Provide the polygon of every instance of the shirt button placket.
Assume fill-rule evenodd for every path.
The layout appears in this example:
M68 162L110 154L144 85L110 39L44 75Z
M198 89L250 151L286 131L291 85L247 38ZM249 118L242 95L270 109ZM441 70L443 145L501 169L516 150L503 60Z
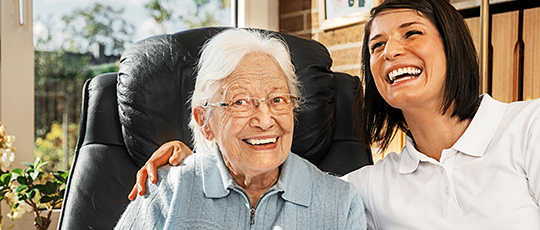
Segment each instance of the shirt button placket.
M445 186L444 193L447 197L449 194L449 189L447 185L446 182L447 184L447 179L449 179L443 176L445 175L442 175L443 179L443 183L445 183L446 185L445 184L444 188ZM440 168L439 169L441 174L444 174L445 170L444 167L440 166Z

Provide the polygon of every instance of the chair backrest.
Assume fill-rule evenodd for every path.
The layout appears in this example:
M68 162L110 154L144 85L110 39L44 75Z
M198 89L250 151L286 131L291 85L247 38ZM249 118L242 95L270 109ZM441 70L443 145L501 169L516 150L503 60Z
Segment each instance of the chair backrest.
M113 227L128 203L127 195L135 182L136 172L160 145L171 140L180 140L191 146L191 135L187 124L190 113L190 105L186 103L194 86L196 72L195 68L201 48L205 41L226 28L201 28L168 35L155 36L138 42L127 49L122 56L119 72L100 75L87 81L84 88L79 138L77 145L59 222L58 229L109 229ZM289 46L293 63L302 86L301 91L306 101L297 116L292 151L307 159L324 171L342 175L368 164L373 164L370 151L361 144L352 127L352 108L354 96L359 84L358 77L330 71L332 60L326 48L318 42L285 34L280 34Z

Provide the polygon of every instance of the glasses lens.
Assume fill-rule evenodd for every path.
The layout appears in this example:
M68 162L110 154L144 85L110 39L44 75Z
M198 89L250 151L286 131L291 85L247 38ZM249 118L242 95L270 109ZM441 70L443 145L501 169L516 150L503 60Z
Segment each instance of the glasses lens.
M295 105L296 101L296 97L292 95L279 95L271 97L267 100L260 100L252 98L240 98L232 99L228 104L229 109L235 114L233 116L241 117L248 116L254 114L260 102L266 102L272 112L280 114L286 113L292 111Z
M282 113L290 112L290 110L294 107L293 96L289 95L279 95L281 96L276 96L271 98L268 100L269 104L274 111Z
M242 112L248 111L254 109L254 104L253 99L249 98L236 98L238 99L234 99L229 102L229 108L234 111L241 112Z

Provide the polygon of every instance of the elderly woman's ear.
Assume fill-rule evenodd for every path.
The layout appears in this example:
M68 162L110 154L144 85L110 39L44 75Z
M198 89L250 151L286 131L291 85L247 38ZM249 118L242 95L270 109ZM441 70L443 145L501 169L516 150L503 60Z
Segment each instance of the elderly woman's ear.
M195 120L200 128L201 131L205 138L210 141L214 139L214 135L207 122L206 117L206 110L200 106L196 106L193 110L193 115Z

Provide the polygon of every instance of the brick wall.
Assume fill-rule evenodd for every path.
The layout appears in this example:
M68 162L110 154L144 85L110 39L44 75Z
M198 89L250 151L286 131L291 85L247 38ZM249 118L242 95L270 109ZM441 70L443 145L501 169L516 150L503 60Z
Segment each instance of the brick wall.
M360 73L360 61L361 42L363 38L363 31L364 27L363 23L359 23L333 29L323 30L320 28L319 15L319 0L279 0L279 24L280 32L290 33L301 37L310 38L318 41L325 45L332 56L333 62L332 70L343 72L358 76Z

